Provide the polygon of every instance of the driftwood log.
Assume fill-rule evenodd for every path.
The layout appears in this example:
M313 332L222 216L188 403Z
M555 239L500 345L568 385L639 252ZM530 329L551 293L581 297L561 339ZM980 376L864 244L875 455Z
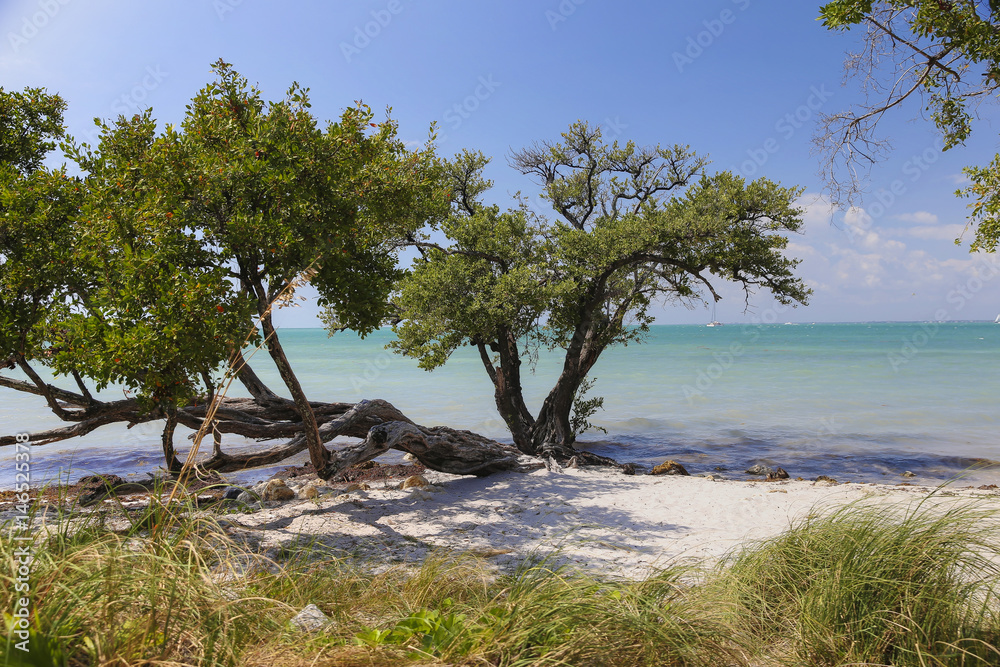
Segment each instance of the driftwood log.
M520 453L511 446L502 444L471 432L457 430L446 427L421 427L406 421L392 421L372 427L363 442L342 448L335 452L328 467L320 476L329 479L349 467L376 457L392 449L409 452L428 468L448 473L484 476L498 471L518 469Z
M329 479L350 466L376 457L391 449L408 452L429 469L456 474L487 475L498 471L519 469L520 452L516 448L470 432L440 426L426 427L415 424L389 402L377 399L350 403L310 402L324 444L340 436L356 438L362 442L330 450L329 464L317 473L324 479ZM206 439L211 441L211 455L197 463L200 469L229 472L278 463L308 448L300 417L293 402L279 396L266 387L247 365L238 376L253 398L224 398L217 409ZM89 392L77 393L45 383L33 373L32 383L0 375L0 386L42 396L56 415L70 424L63 427L30 434L31 445L39 446L87 434L107 424L124 423L130 428L137 424L166 419L163 446L167 462L174 460L173 430L176 423L197 431L206 417L211 396L206 396L203 401L178 409L170 418L161 411L143 411L134 399L100 401ZM232 434L264 442L282 441L251 452L229 453L223 451L222 441L225 434ZM0 436L0 447L15 445L16 436Z

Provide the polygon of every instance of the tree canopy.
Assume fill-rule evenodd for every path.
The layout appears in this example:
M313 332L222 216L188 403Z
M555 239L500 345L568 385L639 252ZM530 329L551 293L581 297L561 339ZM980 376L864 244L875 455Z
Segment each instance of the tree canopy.
M0 86L0 164L23 175L31 173L40 167L45 154L54 149L57 141L64 137L62 120L66 105L60 96L48 94L44 89L28 88L21 92L6 92Z
M168 467L178 468L171 441L177 422L198 428L228 362L254 396L253 402L229 402L214 430L258 437L293 437L293 447L275 450L277 457L308 447L316 469L322 472L332 456L322 443L337 434L319 427L343 416L352 406L310 403L299 384L272 323L272 310L299 285L310 282L344 325L365 334L388 315L387 298L399 273L395 257L400 240L448 208L432 147L412 151L404 146L391 119L378 122L362 102L345 110L339 122L321 126L310 112L307 90L293 84L284 99L270 103L226 62L215 64L216 78L191 101L182 124L158 130L151 112L101 123L98 146L63 144L64 152L84 173L79 179L41 165L62 134L62 100L37 90L0 94L4 114L0 155L0 359L26 373L29 382L0 376L0 385L41 395L55 414L73 426L31 436L37 444L85 433L110 422L165 420L163 441ZM262 340L293 399L290 404L263 385L240 355L244 344ZM90 389L122 384L128 395L121 401L100 401ZM43 381L38 366L75 381L73 391ZM362 438L378 419L361 418L339 426ZM235 460L217 448L212 464L223 468Z
M442 365L460 345L475 347L494 386L497 408L523 453L574 456L571 446L588 413L598 407L600 399L583 399L587 376L607 347L641 340L653 319L650 307L660 301L690 302L720 297L713 284L718 280L737 281L750 293L757 288L768 289L781 303L805 302L809 291L792 273L797 261L783 255L787 234L800 229L799 210L792 204L799 191L761 178L750 183L728 172L705 175L706 160L685 147L645 147L603 141L600 129L578 121L555 143L539 143L511 155L511 167L537 181L552 213L535 213L523 198L517 207L505 210L481 200L492 184L481 175L488 160L480 153L462 152L445 168L452 190L452 214L439 226L448 242L413 236L409 242L421 251L395 300L399 310L395 351L416 358L427 370ZM563 370L538 412L531 412L522 397L522 361L540 347L564 350ZM573 403L581 410L574 421Z
M861 79L866 101L837 114L824 116L817 142L824 155L823 175L837 204L851 204L864 187L868 167L886 156L890 145L878 135L877 126L884 114L911 97L919 97L942 135L945 150L964 144L972 132L975 108L981 104L994 102L1000 82L1000 4L994 0L838 0L822 5L819 17L830 30L847 30L860 26L866 30L862 50L847 56L847 74ZM993 251L1000 240L1000 153L989 165L964 169L972 183L955 194L970 198L970 224L976 229L970 250Z

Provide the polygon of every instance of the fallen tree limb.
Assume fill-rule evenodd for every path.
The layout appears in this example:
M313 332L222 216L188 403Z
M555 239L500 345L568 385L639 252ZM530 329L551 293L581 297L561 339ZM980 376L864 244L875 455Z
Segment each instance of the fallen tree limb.
M463 431L440 426L428 428L418 426L408 421L394 421L372 427L363 442L334 451L327 469L317 472L322 479L330 479L349 467L374 458L392 449L405 451L416 457L420 463L430 469L453 474L483 476L501 471L519 469L520 452L511 445L505 445L468 431Z
M332 450L330 464L317 473L327 480L351 466L372 459L392 449L410 453L429 469L456 474L487 475L496 471L518 469L519 452L514 448L474 433L441 426L426 427L415 424L394 406L385 400L362 400L356 404L311 402L322 442L327 443L338 437L358 438L361 442ZM307 443L293 402L274 395L254 375L251 384L259 398L224 398L207 433L212 439L211 455L197 463L200 468L223 473L276 464L307 449ZM142 412L134 399L106 402L52 387L52 394L78 411L72 425L30 434L30 444L39 446L81 436L112 423L136 424L164 419L159 412ZM262 441L284 440L268 448L248 452L228 453L221 448L221 434L232 434ZM197 431L206 417L208 400L176 410L177 423ZM0 375L0 385L34 394L41 394L37 386ZM0 446L15 445L16 435L0 436Z
M335 418L330 419L328 413L324 421L317 413L317 419L321 421L320 434L324 444L339 436L367 438L370 428L388 421L410 421L386 400L375 400L363 400ZM219 449L206 461L199 463L199 467L220 472L231 472L248 468L274 464L306 449L307 445L305 438L300 434L293 437L287 442L266 450L239 454L225 454Z

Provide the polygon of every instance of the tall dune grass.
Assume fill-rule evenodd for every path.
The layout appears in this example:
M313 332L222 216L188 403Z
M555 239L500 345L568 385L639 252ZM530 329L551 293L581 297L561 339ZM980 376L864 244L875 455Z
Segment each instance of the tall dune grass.
M279 563L268 562L231 539L212 517L187 507L169 511L160 505L132 518L131 527L111 531L96 513L84 518L61 517L35 539L32 567L32 654L26 661L7 644L7 664L68 665L405 665L409 664L678 666L843 665L1000 665L999 553L993 515L977 506L935 507L927 505L908 511L854 505L800 522L779 537L740 549L714 570L668 568L642 581L612 580L554 566L552 560L528 560L517 572L499 573L486 561L469 555L439 554L421 564L373 571L357 561L301 552ZM13 543L7 524L0 543L0 610L13 609ZM331 621L316 633L297 630L288 621L307 604L316 604Z
M926 503L911 510L854 505L802 521L777 538L741 549L724 563L713 583L733 603L733 623L749 643L772 645L776 650L790 652L799 664L818 665L858 664L932 666L1000 665L1000 600L998 596L1000 554L995 511L967 504L944 508Z

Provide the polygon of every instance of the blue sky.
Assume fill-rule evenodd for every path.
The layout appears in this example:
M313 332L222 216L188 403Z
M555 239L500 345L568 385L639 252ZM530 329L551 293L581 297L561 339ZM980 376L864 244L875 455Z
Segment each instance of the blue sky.
M378 110L390 106L405 139L424 142L431 122L439 123L439 151L446 156L468 147L495 157L487 175L495 181L494 201L505 203L513 191L533 192L533 184L506 167L505 155L536 140L555 140L577 118L603 125L606 135L643 144L687 144L713 160L712 166L801 186L807 222L804 234L793 239L788 253L804 260L798 271L815 290L811 306L785 312L760 295L746 312L739 289L725 288L717 317L725 322L992 319L1000 312L1000 283L991 257L973 256L953 243L965 223L965 203L954 196L964 165L985 163L997 150L996 114L987 108L968 146L941 154L936 133L916 103L882 120L882 131L892 139L895 153L872 173L873 195L858 210L829 212L811 145L817 113L838 111L857 99L857 83L842 86L843 58L857 36L829 33L815 19L820 3L766 3L761 0L602 2L595 0L511 0L495 2L393 0L274 3L252 0L150 0L143 2L63 0L5 0L0 6L0 85L9 90L40 85L68 100L67 126L79 140L94 136L92 121L149 107L162 123L178 123L190 98L211 79L210 64L221 56L275 100L296 80L311 89L314 114L333 120L357 99ZM708 320L707 310L660 309L658 323L699 323ZM317 326L314 306L281 312L284 326Z

